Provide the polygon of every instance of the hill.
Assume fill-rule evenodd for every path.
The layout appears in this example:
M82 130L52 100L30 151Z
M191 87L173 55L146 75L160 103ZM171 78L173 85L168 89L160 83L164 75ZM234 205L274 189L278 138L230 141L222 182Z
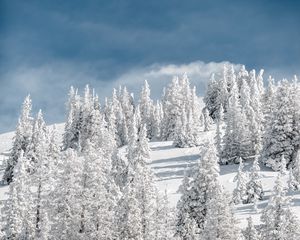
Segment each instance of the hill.
M180 193L178 193L178 189L184 176L185 171L189 171L192 167L196 165L199 158L199 147L187 148L175 148L170 140L163 142L150 142L151 152L151 159L149 163L157 178L156 183L160 191L166 191L168 194L171 206L175 207L177 202L180 197ZM258 202L258 212L256 213L253 209L253 204L243 204L235 206L235 214L241 226L245 228L247 216L251 215L256 223L259 223L260 215L261 212L265 207L270 196L271 195L277 173L261 165L262 182L265 193L264 199ZM235 186L234 178L237 172L238 165L225 165L220 167L220 180L222 184L227 191L232 192ZM0 148L1 176L3 171L3 162L7 157L12 144L14 133L12 132L0 135ZM293 195L292 205L292 209L300 219L300 193L298 192ZM213 138L215 130L213 129L207 132L201 132L201 138L203 143L207 140ZM0 199L2 200L6 198L7 186L0 186ZM58 124L57 127L59 137L61 137L64 128L64 124ZM245 162L245 170L249 171L252 165L252 161ZM126 150L126 146L119 149L121 154L125 154ZM285 176L285 183L289 177Z

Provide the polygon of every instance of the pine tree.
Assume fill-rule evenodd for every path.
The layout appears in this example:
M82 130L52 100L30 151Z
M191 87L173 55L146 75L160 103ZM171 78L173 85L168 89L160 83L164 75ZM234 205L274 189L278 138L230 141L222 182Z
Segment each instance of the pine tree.
M129 139L127 154L128 163L127 172L127 178L123 196L120 203L119 216L120 227L119 232L122 239L130 238L137 239L153 239L154 231L154 224L153 220L155 213L155 188L153 184L153 176L151 171L147 165L147 160L149 157L149 151L148 140L146 136L146 126L143 124L138 133L137 122L139 122L139 113L137 110L131 122L129 134L130 138ZM130 224L134 224L133 229L130 229Z
M296 217L292 212L290 208L290 203L289 198L286 197L282 181L282 177L279 173L275 183L274 191L273 189L274 194L269 201L268 205L265 209L261 217L261 220L263 224L261 231L262 239L272 239L276 240L285 239L297 239L299 235L299 223Z
M299 182L296 181L292 170L291 168L289 171L288 187L290 193L295 191L299 190L300 186Z
M246 190L246 173L243 172L243 162L241 158L240 160L238 172L234 180L235 181L237 182L236 188L234 189L233 194L233 200L235 204L239 204L243 202L245 200Z
M150 97L150 88L148 83L145 79L144 85L141 92L140 97L139 103L140 107L140 111L142 119L142 125L143 123L146 127L147 131L147 138L151 139L153 136L153 124L151 116L152 111L153 107L153 102Z
M220 164L222 159L223 144L222 140L223 136L222 136L223 134L221 130L222 122L223 121L219 120L216 123L217 126L216 131L215 140L215 144Z
M209 112L209 115L214 119L216 119L218 114L218 110L220 105L222 101L222 97L220 95L218 87L218 82L216 79L215 73L214 75L213 73L208 82L206 92L204 98L205 105ZM226 90L227 92L227 87Z
M293 117L293 110L290 97L291 95L291 90L290 86L288 82L284 80L278 87L276 95L275 106L273 113L271 117L271 129L267 131L264 136L264 145L262 155L262 161L268 166L277 171L280 170L281 162L281 158L283 154L287 161L288 166L292 160L292 157L295 150L293 143L294 136Z
M204 131L209 131L211 126L212 122L211 118L210 118L208 110L205 108L203 111L204 127Z
M300 184L300 152L298 149L296 156L294 164L294 168L292 169L293 173L294 176L296 181Z
M207 205L210 199L214 198L216 191L219 191L219 185L218 181L219 171L217 160L216 152L212 144L207 144L207 150L202 152L198 167L194 174L193 179L189 182L185 181L185 186L184 192L178 203L177 207L178 211L178 217L176 227L176 234L180 237L184 239L188 239L190 233L189 228L190 220L195 220L197 227L201 231L204 227L204 223L206 218L207 210Z
M199 100L195 94L196 89L190 87L190 83L188 78L185 73L181 78L174 78L172 82L169 86L164 92L163 100L162 103L163 107L162 134L162 140L177 140L178 136L182 135L182 131L179 127L186 125L185 137L180 136L180 139L188 139L188 145L194 146L199 144L200 120L200 109ZM185 147L187 141L186 140L182 141L178 141L179 142L174 144L179 147ZM183 146L180 146L182 142Z
M14 176L12 181L9 187L8 199L6 203L5 212L6 219L4 229L5 227L5 239L31 239L34 237L35 229L35 225L33 213L34 212L32 204L31 194L28 182L28 160L24 156L22 150L21 152L17 164L14 169Z
M161 138L161 125L163 117L163 113L162 106L160 102L161 101L157 101L155 105L153 106L151 118L152 118L151 122L153 122L153 139L158 140Z
M167 191L162 197L158 191L156 191L156 198L154 220L154 239L167 240L173 238L175 233L174 232L174 220L173 211L169 206L169 202L167 194Z
M7 164L3 177L4 182L10 183L11 182L13 177L14 167L17 164L21 151L24 153L27 152L27 149L30 143L32 135L33 124L33 120L31 116L32 103L31 102L30 95L28 95L25 99L22 106L21 114L19 118L17 127L15 133L13 145Z
M119 222L118 223L119 232L118 239L126 239L138 240L143 239L142 213L138 199L138 189L136 185L137 184L134 177L129 180L125 189L120 205L120 209L118 215Z
M51 211L51 218L53 223L51 227L50 235L54 238L65 239L63 240L72 239L79 239L79 235L81 215L81 203L77 200L81 198L80 193L83 191L81 186L82 180L82 175L83 163L82 158L79 158L75 150L69 149L67 151L63 152L57 166L58 170L57 176L55 190L51 195L51 201L53 204L53 208Z
M264 193L262 185L260 179L260 172L259 174L260 169L258 159L258 157L255 157L255 161L254 159L253 164L251 171L248 183L246 185L246 198L244 202L246 203L250 203L254 201L255 199L258 200L262 200Z
M248 224L246 228L243 232L243 233L245 240L258 240L260 239L257 231L253 223L252 218L251 216L247 219L248 223Z
M232 240L236 239L236 240L240 239L240 234L230 204L230 200L229 196L225 193L220 185L214 192L214 197L208 200L206 218L204 224L204 228L200 235L200 239L213 240L219 240L228 239Z
M112 194L120 195L117 192L111 191L117 189L112 186L108 186L114 182L110 180L110 174L111 166L110 159L106 159L102 151L94 149L91 142L87 142L87 145L83 155L84 160L82 174L82 192L80 200L81 207L80 234L87 239L93 239L97 236L101 236L105 239L114 239L116 234L115 223L115 214L114 210L116 207L116 202Z
M79 135L80 127L81 122L80 121L81 114L80 110L81 106L81 99L76 90L72 87L71 88L69 94L69 98L67 104L67 119L65 125L65 131L63 135L63 149L73 148L74 149L78 148Z
M231 96L229 101L228 109L226 115L226 128L224 136L223 156L222 157L221 162L226 164L231 162L238 163L240 158L244 159L249 157L249 134L247 130L247 126L245 113L242 109L239 100L237 85L234 82L231 91Z

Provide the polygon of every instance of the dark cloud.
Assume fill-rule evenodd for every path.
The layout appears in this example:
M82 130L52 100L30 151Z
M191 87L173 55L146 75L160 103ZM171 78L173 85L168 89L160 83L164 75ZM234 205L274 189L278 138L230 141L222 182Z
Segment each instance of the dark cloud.
M227 61L244 64L250 68L265 68L268 74L273 74L278 77L300 74L300 27L300 2L296 1L259 0L249 1L226 0L212 1L171 1L167 0L153 1L98 1L94 0L82 1L77 0L67 1L54 0L50 1L28 0L29 1L3 0L0 4L0 92L1 96L0 109L1 118L0 131L10 130L16 121L17 110L24 96L30 91L37 106L45 109L45 111L60 118L47 117L51 120L63 119L62 108L54 107L59 104L63 107L62 97L66 90L72 84L82 86L90 82L99 88L99 92L103 95L102 86L112 86L115 81L129 72L146 68L155 64L162 66L169 64L186 64L200 60L206 62L216 62Z

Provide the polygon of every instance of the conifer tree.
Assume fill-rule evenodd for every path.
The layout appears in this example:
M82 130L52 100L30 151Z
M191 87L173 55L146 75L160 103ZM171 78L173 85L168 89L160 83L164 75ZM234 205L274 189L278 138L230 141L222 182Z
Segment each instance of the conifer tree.
M217 163L217 159L216 152L214 148L213 144L207 145L207 150L203 150L201 154L201 159L193 177L193 178L190 182L186 180L183 194L177 205L178 211L178 218L176 226L176 234L183 239L189 239L190 232L189 227L190 221L194 220L198 229L203 230L207 212L207 205L210 200L215 197L216 191L220 191L220 186L218 182L219 170Z
M246 173L243 172L243 162L241 158L240 160L238 172L234 180L235 181L237 182L236 188L234 189L233 194L233 200L235 204L238 204L243 203L244 199L245 201L246 189Z
M263 240L272 239L297 239L299 235L299 223L296 217L292 212L290 208L290 200L286 197L282 181L282 177L280 173L279 173L275 183L274 191L273 195L270 200L261 217L262 224L261 235Z
M167 191L162 197L161 195L157 190L156 192L156 198L154 220L154 239L168 240L169 239L173 238L175 233L174 230L174 220L173 211L169 206L169 202L167 194Z
M28 95L25 99L22 106L21 114L19 118L13 142L13 146L11 151L3 177L3 180L8 183L12 182L13 174L14 170L13 172L14 167L17 163L21 152L26 153L29 145L31 141L33 125L33 120L31 116L31 112L32 106L30 95Z
M245 113L242 109L240 104L239 99L238 91L236 83L233 82L233 85L231 91L231 96L229 102L228 109L226 115L226 128L223 141L224 143L223 150L223 154L221 162L224 163L229 163L231 162L238 163L240 158L244 159L249 156L249 135L247 129L246 118Z
M281 164L281 158L284 154L288 166L291 163L293 155L295 151L293 143L294 136L293 115L293 110L290 97L291 95L291 89L289 83L285 80L280 83L277 89L276 95L275 106L273 113L271 117L271 129L265 132L264 139L264 145L262 153L262 161L268 166L277 171L280 170Z
M252 217L250 216L247 220L248 223L246 228L243 232L243 233L245 240L258 240L260 239L257 231L253 223Z
M82 159L78 157L77 153L72 149L68 149L62 154L57 166L58 170L57 179L57 183L54 191L51 195L51 201L53 202L52 217L52 223L51 228L50 235L56 238L67 240L68 239L79 239L80 237L79 233L80 229L81 215L81 203L77 200L81 198L80 193L83 191L81 186L82 180L82 174L83 164Z
M264 194L263 188L260 179L260 172L259 174L260 169L258 159L258 157L255 157L255 161L254 159L253 164L251 171L248 183L246 185L246 197L244 202L246 203L250 203L254 201L255 200L262 200L262 198Z
M151 118L152 118L153 126L153 139L158 140L161 138L161 125L163 117L163 113L162 106L160 101L157 101L155 105L153 106Z
M153 136L153 124L151 116L151 114L153 110L153 102L151 98L150 97L150 88L148 83L145 79L144 85L141 92L140 97L139 103L140 107L141 118L141 123L145 125L147 130L147 136L150 140Z
M6 215L4 230L5 228L5 239L30 239L34 238L35 231L34 210L32 204L31 194L28 182L28 160L24 157L22 149L18 160L17 164L14 169L13 179L9 187L8 199L6 203L5 212L5 217Z
M292 169L293 173L293 175L296 181L300 184L300 151L298 150L296 154L296 156L294 164L294 168Z
M206 217L205 219L203 232L200 233L200 239L215 240L221 240L225 239L236 240L240 239L240 234L239 229L237 226L235 218L234 218L232 209L231 209L229 196L226 194L220 185L214 192L214 197L208 200Z

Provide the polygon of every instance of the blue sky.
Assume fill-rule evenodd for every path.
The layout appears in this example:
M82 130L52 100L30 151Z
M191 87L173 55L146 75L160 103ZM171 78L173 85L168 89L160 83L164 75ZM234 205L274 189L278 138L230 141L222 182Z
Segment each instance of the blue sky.
M35 113L40 107L44 110L46 119L50 123L64 121L64 106L67 91L71 85L81 88L86 84L93 85L101 97L108 94L115 85L120 84L130 85L132 91L137 92L146 77L153 89L153 97L159 97L161 93L161 83L167 84L173 74L178 74L182 71L187 71L193 81L198 87L199 94L203 93L208 75L222 65L222 61L228 61L235 64L245 64L248 69L266 69L266 75L271 74L278 79L300 74L300 1L278 1L274 0L234 1L179 1L175 0L145 1L89 1L29 0L25 1L7 0L0 0L0 132L12 130L16 124L21 102L28 93L32 95Z

